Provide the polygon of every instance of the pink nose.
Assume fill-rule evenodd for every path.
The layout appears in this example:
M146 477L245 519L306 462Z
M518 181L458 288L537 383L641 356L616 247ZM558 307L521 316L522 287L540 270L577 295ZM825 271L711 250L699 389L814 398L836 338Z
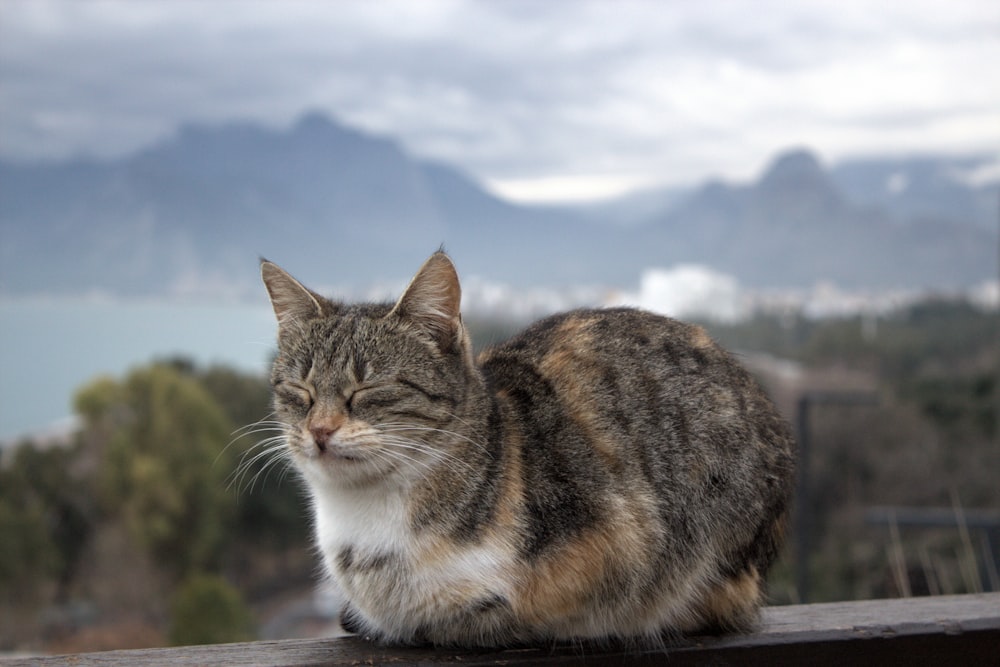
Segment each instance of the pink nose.
M309 430L317 447L321 452L326 451L330 439L343 423L341 418L336 420L324 420L314 425L310 426Z

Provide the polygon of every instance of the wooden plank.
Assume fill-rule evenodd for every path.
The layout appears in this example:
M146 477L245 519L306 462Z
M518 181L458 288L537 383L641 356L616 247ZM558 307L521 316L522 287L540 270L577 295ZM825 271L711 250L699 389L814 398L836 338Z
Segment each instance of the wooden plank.
M536 646L493 651L460 651L443 649L379 647L359 638L272 641L206 646L135 650L23 659L0 659L2 667L70 665L116 667L127 665L218 665L287 667L369 665L418 665L511 666L584 664L602 666L629 664L649 666L792 664L826 665L893 664L920 665L1000 665L1000 593L819 604L765 608L759 630L750 634L691 638L662 648L601 647L590 644Z

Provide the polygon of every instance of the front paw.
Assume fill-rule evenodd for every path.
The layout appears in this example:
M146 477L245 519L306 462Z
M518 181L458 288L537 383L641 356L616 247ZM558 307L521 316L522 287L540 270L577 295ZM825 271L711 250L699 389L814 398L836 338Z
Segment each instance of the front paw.
M363 624L359 614L349 602L341 609L339 620L341 627L344 631L353 634L362 634L364 630Z

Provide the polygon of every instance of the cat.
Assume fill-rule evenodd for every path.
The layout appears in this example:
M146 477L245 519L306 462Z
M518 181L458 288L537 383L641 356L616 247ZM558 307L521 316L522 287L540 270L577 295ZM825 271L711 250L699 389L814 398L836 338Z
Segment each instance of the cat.
M326 569L345 594L344 627L383 643L491 647L559 640L643 641L707 629L743 631L752 627L764 596L764 577L782 542L793 483L795 447L787 426L756 382L699 327L632 308L578 310L545 318L518 335L475 356L460 313L461 287L453 261L441 250L429 257L395 304L342 304L313 293L272 262L262 260L261 273L278 322L278 351L271 376L276 417L283 425L288 453L312 497L316 542Z

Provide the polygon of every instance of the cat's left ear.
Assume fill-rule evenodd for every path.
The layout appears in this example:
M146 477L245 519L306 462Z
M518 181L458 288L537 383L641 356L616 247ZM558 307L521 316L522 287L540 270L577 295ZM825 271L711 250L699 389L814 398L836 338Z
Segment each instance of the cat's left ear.
M432 338L443 351L450 351L466 342L460 314L461 290L457 272L450 258L442 251L438 251L427 260L414 277L388 316L396 316L407 320Z

